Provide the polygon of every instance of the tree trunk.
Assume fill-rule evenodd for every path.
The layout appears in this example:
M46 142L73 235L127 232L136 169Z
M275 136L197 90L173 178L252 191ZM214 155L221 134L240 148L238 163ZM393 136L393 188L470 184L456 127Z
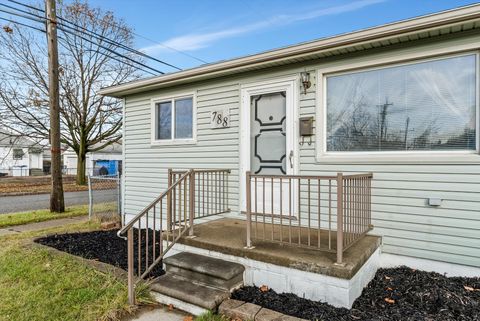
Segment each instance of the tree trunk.
M86 153L78 153L77 156L77 167L76 184L79 185L86 185Z

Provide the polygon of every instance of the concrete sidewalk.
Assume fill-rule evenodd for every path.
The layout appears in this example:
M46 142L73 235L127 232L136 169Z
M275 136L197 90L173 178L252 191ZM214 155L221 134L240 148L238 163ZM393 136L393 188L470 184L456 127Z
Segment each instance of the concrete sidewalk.
M83 222L88 220L88 216L80 216L78 217L66 218L50 220L41 222L25 224L23 225L12 226L4 228L0 228L0 236L10 235L24 232L28 232L40 230L57 227L63 226L74 223L78 223Z
M167 307L163 306L159 306L155 307L143 307L134 315L122 320L123 321L178 321L191 320L195 319L182 311L174 309L170 311Z

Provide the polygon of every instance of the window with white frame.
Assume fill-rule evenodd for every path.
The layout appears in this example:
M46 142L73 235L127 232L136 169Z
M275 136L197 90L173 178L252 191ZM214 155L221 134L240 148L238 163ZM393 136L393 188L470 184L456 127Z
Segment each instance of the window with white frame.
M477 54L466 55L420 61L404 64L325 76L326 86L326 121L324 148L325 152L393 152L416 151L457 151L474 152L477 148L477 62Z
M155 140L160 141L193 140L194 120L193 96L189 96L187 97L173 98L159 101L155 103Z

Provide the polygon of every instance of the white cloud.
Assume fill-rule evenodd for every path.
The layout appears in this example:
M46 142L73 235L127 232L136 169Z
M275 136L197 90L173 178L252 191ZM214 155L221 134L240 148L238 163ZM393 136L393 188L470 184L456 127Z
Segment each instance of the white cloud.
M272 18L262 21L239 27L235 27L221 31L189 34L172 38L162 43L162 45L155 45L142 48L141 50L149 54L154 54L165 49L166 46L183 51L192 51L207 47L213 43L219 40L249 33L250 32L276 26L282 26L296 22L315 19L324 16L335 15L356 10L379 3L387 1L388 0L360 0L345 4L298 14L290 15L286 14L273 16Z

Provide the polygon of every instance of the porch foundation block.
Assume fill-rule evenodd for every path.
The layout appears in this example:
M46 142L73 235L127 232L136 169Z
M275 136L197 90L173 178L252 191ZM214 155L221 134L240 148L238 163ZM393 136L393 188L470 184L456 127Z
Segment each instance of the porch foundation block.
M351 308L354 301L361 293L363 289L374 276L379 265L380 259L380 239L371 239L363 244L363 251L353 248L351 252L345 254L346 266L342 267L334 266L335 260L329 257L330 254L314 250L299 249L292 247L281 246L277 248L270 248L269 256L261 256L262 247L258 246L253 250L244 250L242 244L238 244L239 250L235 251L231 248L234 235L232 229L226 228L225 234L229 241L217 238L225 233L217 233L216 237L212 236L222 224L228 227L230 223L239 227L239 233L244 225L237 225L239 220L223 219L196 226L197 238L188 240L183 239L173 247L167 256L176 254L180 252L190 252L241 264L245 267L244 276L244 284L259 286L265 285L279 293L292 293L304 298L328 303L337 307ZM212 249L207 246L203 233L207 233L212 238L216 238L216 242L219 246ZM285 260L272 261L275 255L287 256L289 264ZM315 261L321 262L315 265ZM265 261L260 260L266 257Z

